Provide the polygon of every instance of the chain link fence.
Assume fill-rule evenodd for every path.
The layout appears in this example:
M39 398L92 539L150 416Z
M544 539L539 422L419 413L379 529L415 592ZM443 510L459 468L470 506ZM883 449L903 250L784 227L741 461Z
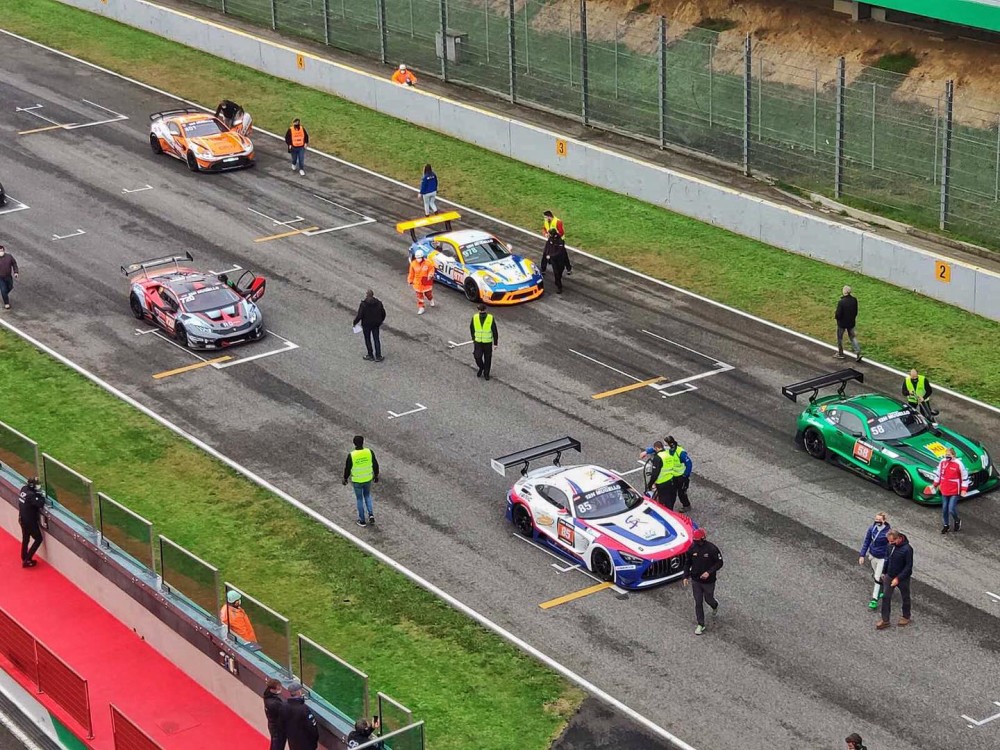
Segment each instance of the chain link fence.
M774 59L779 55L741 35L674 23L647 12L632 11L622 18L619 9L579 0L193 0L201 4L245 20L394 65L405 63L419 74L473 86L506 98L663 146L679 146L742 167L746 174L759 173L801 190L827 193L852 204L908 223L938 227L977 242L1000 248L1000 113L955 100L951 83L933 97L917 91L914 78L841 61L811 69L795 67Z

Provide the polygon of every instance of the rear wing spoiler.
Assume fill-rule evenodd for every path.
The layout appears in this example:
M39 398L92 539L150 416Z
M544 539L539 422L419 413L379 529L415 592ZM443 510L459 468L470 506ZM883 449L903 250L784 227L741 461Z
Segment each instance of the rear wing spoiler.
M148 118L152 121L160 119L166 116L185 114L205 114L202 110L190 108L181 108L179 109L168 110L150 114Z
M120 268L122 275L127 277L134 273L143 272L145 275L149 269L161 266L168 265L172 263L176 265L186 261L193 261L193 257L190 252L186 252L183 256L170 256L146 260L134 263Z
M555 440L491 460L491 468L502 476L505 476L505 470L513 466L521 465L521 475L524 476L527 472L529 463L534 460L538 460L550 456L555 456L553 464L559 466L562 452L570 450L581 451L581 444L578 440L568 437Z
M856 381L860 383L864 383L864 373L852 368L848 368L839 371L819 376L783 387L782 394L791 400L796 402L799 395L811 392L809 399L810 404L816 399L820 390L836 386L838 395L844 398L846 386L849 382Z
M453 211L437 214L408 221L401 222L396 225L396 231L401 234L409 232L412 241L417 242L416 229L444 225L444 231L451 231L452 227L451 222L462 218L458 212Z

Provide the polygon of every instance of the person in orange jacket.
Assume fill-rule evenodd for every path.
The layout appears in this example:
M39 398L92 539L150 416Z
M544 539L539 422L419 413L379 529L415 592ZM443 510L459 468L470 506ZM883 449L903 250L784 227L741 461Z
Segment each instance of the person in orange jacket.
M220 621L229 628L229 632L248 642L257 643L255 632L248 616L241 606L241 596L239 592L230 589L227 593L227 601L220 611Z
M409 266L408 281L416 293L419 315L425 313L424 300L428 300L431 307L436 306L432 294L432 290L435 271L434 263L426 257L423 249L417 249L414 253L414 257Z
M394 83L413 87L417 82L417 78L412 72L408 70L405 64L400 64L398 68L392 75L391 79Z

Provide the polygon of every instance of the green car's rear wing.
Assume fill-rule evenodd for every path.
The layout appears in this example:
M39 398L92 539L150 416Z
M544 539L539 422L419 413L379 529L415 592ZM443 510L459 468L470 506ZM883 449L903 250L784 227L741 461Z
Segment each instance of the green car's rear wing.
M506 469L514 466L521 465L521 476L526 474L530 462L550 456L555 456L553 462L557 467L560 463L561 455L564 451L572 450L581 451L581 444L578 440L568 437L555 440L491 460L491 467L503 477Z
M821 389L837 386L837 393L844 398L847 384L852 381L864 383L864 373L851 368L847 368L839 371L819 376L783 387L782 394L791 400L796 401L799 395L811 392L809 399L810 404L816 399Z

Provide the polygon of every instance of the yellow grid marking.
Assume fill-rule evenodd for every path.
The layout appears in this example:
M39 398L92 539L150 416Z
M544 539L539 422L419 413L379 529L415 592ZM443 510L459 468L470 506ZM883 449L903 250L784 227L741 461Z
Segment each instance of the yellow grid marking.
M216 363L231 360L231 356L226 355L214 359L201 361L190 365L179 368L158 373L153 375L153 379L160 379L202 368Z
M662 375L651 379L639 382L626 386L592 395L591 399L601 399L638 389L657 383L665 379Z
M57 124L18 132L18 135L24 135L48 131L58 129L62 129L76 123L68 123L66 124Z
M603 582L592 586L542 603L538 606L543 609L549 609L613 587L612 582Z
M297 229L269 236L255 238L254 242L262 242L279 239L316 230L320 228L317 226L310 227Z

